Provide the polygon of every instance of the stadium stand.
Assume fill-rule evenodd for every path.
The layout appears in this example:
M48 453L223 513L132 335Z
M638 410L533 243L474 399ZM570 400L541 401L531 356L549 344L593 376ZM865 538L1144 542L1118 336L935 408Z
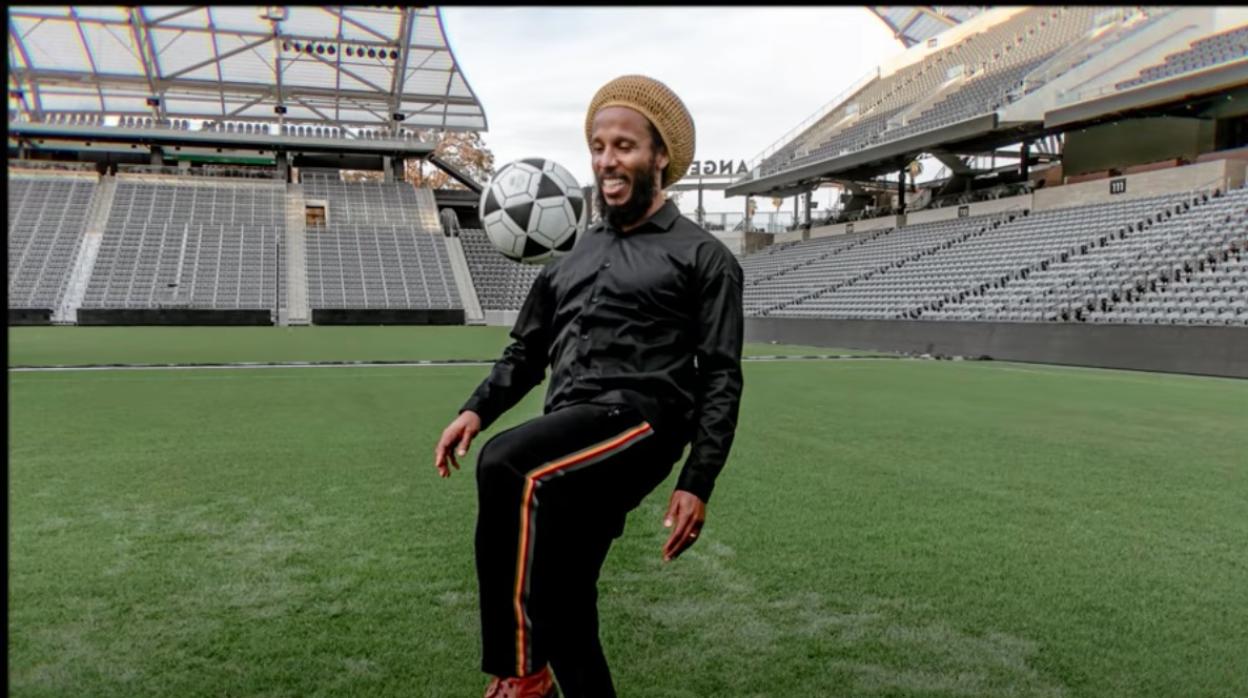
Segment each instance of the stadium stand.
M435 206L419 198L419 190L406 183L358 182L343 182L337 171L328 172L304 170L301 177L306 198L327 200L331 222L346 222L363 225L407 225L428 232L438 231L440 227Z
M10 172L8 180L8 308L13 309L37 309L50 311L58 307L68 284L73 262L82 241L87 215L98 180L97 175L24 175Z
M1027 75L1045 65L1062 50L1091 30L1100 7L1032 7L889 75L872 81L803 133L759 164L761 174L765 175L923 132L996 110L1006 102L1011 93L1022 86Z
M309 226L306 241L309 302L312 308L351 308L450 309L462 307L442 237L419 231L405 225L382 225L339 224L330 226Z
M342 182L337 172L304 171L302 178L305 198L326 200L328 208L326 225L308 225L305 243L309 302L313 309L454 309L462 307L432 198L427 190L418 190L406 183Z
M1248 227L1248 190L1240 187L1222 195L1179 193L1104 204L964 218L945 222L913 225L878 233L817 239L745 256L747 315L844 319L905 319L1015 322L1034 321L1206 324L1248 324L1248 282L1243 263Z
M1068 210L1051 214L1065 218L1078 213L1083 219L1074 226L1090 227L1098 237L1065 259L1060 259L1022 279L977 293L921 316L925 319L1022 321L1029 320L1101 320L1104 314L1100 309L1175 277L1171 271L1195 264L1233 243L1232 218L1238 205L1242 219L1243 196L1238 189L1231 195L1211 198L1206 195L1146 199L1127 209L1127 217L1146 213L1146 217L1127 222L1113 211Z
M1204 69L1219 64L1248 57L1248 27L1241 27L1200 39L1191 43L1188 49L1177 53L1167 55L1162 63L1145 67L1135 78L1117 83L1115 88L1122 90Z
M246 309L278 309L286 290L277 283L280 260L277 246L282 241L284 188L279 184L249 181L244 184L195 178L126 179L120 178L82 308L141 309L184 308L223 310Z
M912 283L895 288L883 288L875 278L972 237L982 235L993 226L1000 224L1001 215L989 215L907 226L867 236L858 244L846 247L824 258L817 264L802 268L802 274L785 281L785 274L773 280L772 288L787 290L787 297L778 300L773 296L771 306L758 314L782 317L842 317L847 318L896 317L909 307L907 295L913 295ZM943 288L949 281L933 276L921 280Z
M501 255L491 243L483 229L460 229L460 236L469 270L483 310L519 310L529 290L541 269L541 266L514 262Z
M1091 322L1248 325L1248 223L1248 189L1241 188L1229 192L1226 196L1200 200L1182 218L1160 224L1141 237L1133 254L1121 255L1118 263L1109 266L1104 275L1120 282L1111 297L1102 296L1086 317Z

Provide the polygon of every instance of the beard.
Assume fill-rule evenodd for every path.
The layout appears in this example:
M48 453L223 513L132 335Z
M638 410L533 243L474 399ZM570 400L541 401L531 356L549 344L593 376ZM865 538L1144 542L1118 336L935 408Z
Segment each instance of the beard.
M632 181L630 194L627 200L619 206L612 206L607 203L603 194L601 176L596 181L595 201L604 219L617 230L640 221L652 205L657 188L656 178L654 174L655 159L651 158L646 167L639 171L626 172Z

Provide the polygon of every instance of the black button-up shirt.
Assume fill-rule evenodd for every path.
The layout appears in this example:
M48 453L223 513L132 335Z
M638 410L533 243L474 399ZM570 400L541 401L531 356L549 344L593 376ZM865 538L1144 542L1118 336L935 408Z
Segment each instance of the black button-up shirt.
M511 334L513 341L462 409L478 413L484 429L544 379L547 364L553 367L545 405L546 413L576 403L631 404L661 433L668 432L693 443L677 485L707 501L728 455L734 436L742 387L741 356L743 338L742 269L725 245L687 218L669 201L644 223L624 234L603 221L591 227L570 253L547 264L532 285Z

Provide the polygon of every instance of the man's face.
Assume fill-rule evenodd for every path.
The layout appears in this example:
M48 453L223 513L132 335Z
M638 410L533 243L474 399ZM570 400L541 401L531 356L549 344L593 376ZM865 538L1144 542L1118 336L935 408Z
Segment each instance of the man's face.
M662 170L669 163L665 152L657 152L647 119L640 113L630 108L616 106L602 109L595 115L591 133L590 146L593 169L598 191L598 201L604 216L616 227L625 226L638 221L649 211L658 194L658 184Z

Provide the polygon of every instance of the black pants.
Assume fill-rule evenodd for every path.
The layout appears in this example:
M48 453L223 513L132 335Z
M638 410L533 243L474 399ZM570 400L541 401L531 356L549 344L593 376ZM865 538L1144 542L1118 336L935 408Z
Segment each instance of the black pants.
M685 443L657 431L632 407L582 404L558 410L492 437L480 451L477 469L479 500L476 552L481 611L484 672L499 676L523 676L539 671L549 662L564 696L614 697L615 693L598 635L597 578L612 541L623 532L626 515L669 474Z

